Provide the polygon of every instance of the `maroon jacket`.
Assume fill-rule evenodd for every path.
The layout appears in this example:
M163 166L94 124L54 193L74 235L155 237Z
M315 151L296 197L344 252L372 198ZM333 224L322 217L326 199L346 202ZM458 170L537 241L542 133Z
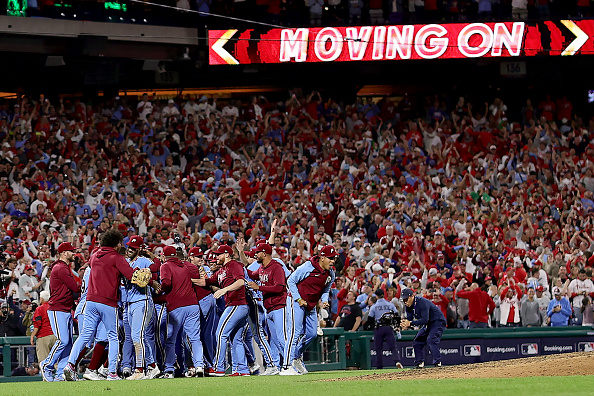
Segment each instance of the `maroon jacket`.
M79 284L76 282L68 264L58 259L53 265L50 277L50 289L49 310L54 311L70 312L72 310L74 303L73 293L79 293L81 289Z
M176 309L176 308L198 304L198 299L191 280L192 276L190 270L183 261L175 257L170 257L162 264L160 269L161 273L161 282L162 290L166 293L167 311L170 312ZM198 272L197 267L195 272Z
M194 284L194 288L198 301L203 299L213 293L209 287L201 287ZM185 265L190 275L190 279L200 279L200 272L197 266L189 262L184 261L184 265Z
M231 260L225 265L217 271L209 278L206 279L207 286L212 285L218 286L222 288L229 286L239 279L243 279L245 281L243 266L235 260ZM225 294L225 300L226 306L232 306L245 305L247 304L245 287L242 287L237 290L229 292Z
M284 270L280 263L272 259L268 266L265 267L262 265L254 272L248 270L248 275L253 279L259 279L261 284L259 288L263 295L263 303L268 313L269 312L286 307L287 292L286 281Z
M87 295L87 301L92 301L114 307L118 306L119 295L120 275L123 275L126 279L131 280L134 270L123 256L118 253L114 248L106 247L101 247L90 257L89 264L92 269L89 279L89 283Z

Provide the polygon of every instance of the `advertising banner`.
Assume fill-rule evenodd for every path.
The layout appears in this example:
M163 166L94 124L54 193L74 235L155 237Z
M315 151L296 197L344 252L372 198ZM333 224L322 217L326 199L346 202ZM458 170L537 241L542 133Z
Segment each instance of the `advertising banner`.
M443 364L448 365L476 363L490 361L503 360L553 354L588 351L594 351L594 335L592 336L577 337L521 338L489 338L483 339L479 338L469 339L443 340L440 345L441 360ZM401 355L401 363L405 366L413 366L415 361L415 354L411 341L397 342L397 347ZM384 367L396 366L396 358L387 348L387 343L383 345L383 363ZM371 365L376 368L376 352L372 340L371 345ZM425 362L429 365L433 360L427 348L425 348Z
M209 65L233 65L289 63L372 61L430 59L498 58L544 56L569 56L594 53L594 20L563 20L559 21L464 23L443 24L297 28L293 29L248 30L209 30Z

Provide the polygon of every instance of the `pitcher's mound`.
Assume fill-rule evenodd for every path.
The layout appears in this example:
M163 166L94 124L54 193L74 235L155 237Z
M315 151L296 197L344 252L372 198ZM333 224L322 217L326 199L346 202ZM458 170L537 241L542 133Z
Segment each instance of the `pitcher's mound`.
M446 366L438 368L413 369L404 371L338 379L341 380L395 380L418 379L448 379L471 378L500 378L546 376L594 375L594 352L579 352L517 359L471 364L452 366Z

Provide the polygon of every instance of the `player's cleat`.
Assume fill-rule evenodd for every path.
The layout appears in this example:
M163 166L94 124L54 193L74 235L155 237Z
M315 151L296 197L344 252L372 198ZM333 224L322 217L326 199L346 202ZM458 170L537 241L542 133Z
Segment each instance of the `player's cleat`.
M442 363L440 362L436 362L438 363L434 363L434 367L442 367Z
M165 379L174 379L175 377L174 373L170 372L166 372L164 373L162 378Z
M106 378L104 378L98 374L99 373L95 370L91 370L87 368L84 373L83 375L83 379L87 380L96 381L103 380Z
M278 375L280 372L277 367L273 366L269 366L271 367L267 367L265 371L259 375L265 376Z
M116 374L118 373L109 373L107 377L107 380L110 381L121 380L121 378Z
M423 369L425 367L425 363L423 362L419 362L421 363L417 363L415 366L416 369Z
M103 366L102 366L97 370L97 374L103 378L104 379L106 379L109 373L108 368Z
M43 366L42 367L41 373L42 375L43 381L48 382L53 382L54 380L54 374L52 369L48 367L50 365L46 364Z
M122 376L123 378L127 378L132 375L132 371L131 368L127 367L126 367L122 369Z
M158 377L161 373L160 369L156 366L155 367L151 367L149 366L146 371L146 374L144 378L142 379L153 379Z
M210 370L208 374L209 376L216 377L223 377L225 376L225 372L223 371L216 371L212 369L208 369Z
M195 370L195 377L203 377L205 376L205 372L203 368L204 367L196 367Z
M128 380L140 380L145 379L145 373L141 370L136 369L132 375L126 378Z
M396 364L396 368L401 369L403 369L404 368L401 362L397 362Z
M196 372L195 373L195 368L192 367L188 369L185 374L184 374L186 378L190 378L195 376Z
M69 363L65 366L64 371L64 379L67 381L75 381L77 380L76 375L76 370L73 364Z
M256 373L260 370L260 367L258 363L255 362L248 365L249 369L250 375L254 375Z
M299 359L294 359L292 363L293 367L301 374L307 374L308 372L303 362L302 358L297 358Z
M285 376L302 375L292 366L288 367L290 368L284 368L280 371L279 375L281 376Z
M240 373L236 372L234 373L233 373L229 375L230 377L245 376L250 376L250 374L248 373Z

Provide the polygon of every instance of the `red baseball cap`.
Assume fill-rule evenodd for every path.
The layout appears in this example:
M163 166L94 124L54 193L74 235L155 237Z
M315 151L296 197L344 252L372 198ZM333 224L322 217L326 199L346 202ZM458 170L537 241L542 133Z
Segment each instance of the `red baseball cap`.
M544 291L544 287L542 286L538 286L536 289L536 291L544 292L542 291Z
M28 265L25 267L25 271L32 270L36 269L30 265Z
M321 256L330 257L328 258L336 257L338 254L335 248L333 247L335 246L329 245L323 247L319 254Z
M194 257L201 257L203 256L203 252L201 248L199 247L194 247L190 249L188 255Z
M216 251L213 252L218 255L227 253L227 254L231 255L233 254L233 250L230 246L226 245L220 245Z
M163 250L163 255L168 257L172 257L177 255L175 247L171 246L166 246Z
M135 235L131 237L130 238L128 242L127 245L129 248L139 249L143 247L144 245L144 241L142 237L137 235Z
M272 254L272 247L267 243L261 243L255 248L254 252L256 253L260 252L264 252L265 254L270 255Z
M57 253L60 253L58 254L68 251L73 251L77 249L69 242L63 242L58 246Z

